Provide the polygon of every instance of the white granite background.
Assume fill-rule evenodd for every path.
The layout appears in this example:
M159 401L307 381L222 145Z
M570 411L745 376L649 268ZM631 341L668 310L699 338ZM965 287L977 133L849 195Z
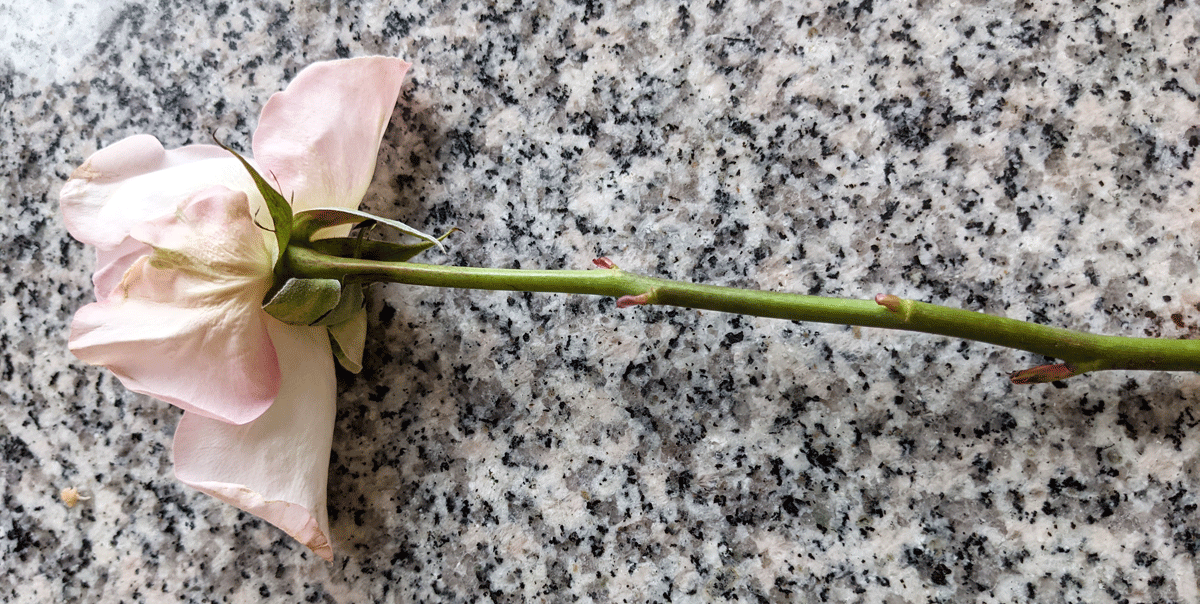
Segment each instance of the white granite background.
M91 252L68 238L56 212L62 180L92 151L133 133L153 133L170 146L205 141L212 130L245 147L263 101L309 61L380 52L414 61L365 206L430 230L463 228L439 263L581 269L603 254L629 269L681 279L855 297L885 293L1104 333L1195 337L1200 323L1196 151L1200 141L1200 5L1194 0L1151 2L811 2L736 0L661 3L428 1L252 3L167 0L158 2L38 3L37 10L0 6L1 271L0 390L3 507L0 511L0 600L8 602L797 602L1196 602L1200 543L1200 375L1116 372L1034 387L1011 387L1004 374L1042 361L1030 355L933 337L652 308L617 310L609 299L375 287L369 302L372 330L364 374L343 377L331 473L331 512L338 558L325 564L269 525L179 485L171 475L170 442L178 411L127 391L105 372L76 362L65 348L69 317L90 298ZM72 509L57 499L67 485L93 497Z

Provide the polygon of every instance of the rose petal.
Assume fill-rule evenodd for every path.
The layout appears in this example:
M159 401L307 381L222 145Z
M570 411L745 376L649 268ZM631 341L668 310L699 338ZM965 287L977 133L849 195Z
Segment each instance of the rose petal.
M264 205L249 175L234 157L217 146L195 145L168 151L151 135L137 135L115 143L90 156L64 185L60 195L60 207L68 230L74 238L105 251L114 249L123 243L134 224L172 213L185 200L204 188L217 185L248 192L255 207Z
M271 282L271 257L249 216L245 194L218 187L202 192L151 230L148 243L159 244L171 252L166 258L177 266L155 267L157 255L139 257L115 285L108 274L100 280L108 291L102 301L85 306L75 314L69 348L84 362L108 367L130 389L176 405L188 411L234 423L247 423L262 414L271 404L279 390L280 372L275 348L267 333L261 301Z
M146 244L156 250L152 260L193 277L202 278L203 285L221 288L247 288L245 292L230 292L232 296L254 299L256 308L272 281L273 255L267 248L261 233L264 229L256 224L251 216L246 193L216 186L199 191L187 200L172 214L135 224L130 230L130 237ZM196 295L187 290L173 293L177 301ZM207 293L203 300L194 300L198 305L209 300ZM171 297L161 301L172 302Z
M371 181L376 164L379 146L398 97L402 80L410 64L398 59L383 57L367 57L313 64L300 72L284 91L273 95L264 107L253 140L254 157L265 170L279 179L283 196L292 200L296 211L318 207L338 207L357 208Z
M335 413L336 382L328 337L323 327L288 326L272 319L268 321L268 330L278 349L284 381L275 403L259 419L239 427L188 413L181 419L175 435L174 450L176 476L183 482L276 525L327 560L332 560L327 514L327 478Z
M93 275L93 283L97 300L102 302L107 300L123 279L125 274L129 269L140 257L148 255L152 250L149 246L142 242L132 238L126 238L120 245L109 250L97 249L96 271Z

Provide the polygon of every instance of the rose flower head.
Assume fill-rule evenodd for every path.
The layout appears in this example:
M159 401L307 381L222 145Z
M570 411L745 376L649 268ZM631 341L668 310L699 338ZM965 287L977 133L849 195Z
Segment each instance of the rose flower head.
M70 235L98 250L93 282L97 300L76 312L68 346L83 361L110 369L126 387L184 409L174 439L175 475L185 483L273 523L326 559L333 559L326 510L326 484L335 413L335 355L354 371L360 366L365 330L364 310L336 326L287 325L263 310L263 300L275 284L273 269L282 251L268 202L241 160L217 145L193 145L167 151L153 136L139 135L122 140L90 156L63 187L59 203ZM409 64L398 59L373 57L312 64L266 103L253 136L251 166L273 183L295 212L315 208L356 209L372 180L379 146Z

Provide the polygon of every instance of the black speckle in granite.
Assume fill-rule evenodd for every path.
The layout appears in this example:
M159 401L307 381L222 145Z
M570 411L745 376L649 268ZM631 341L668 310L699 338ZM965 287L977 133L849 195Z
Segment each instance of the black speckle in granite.
M13 380L15 369L12 356L7 352L9 348L8 343L8 335L0 336L0 350L4 350L3 356L4 364L2 372L0 372L0 381L9 382Z
M10 542L8 546L4 548L6 553L16 554L22 561L27 560L27 550L39 547L41 543L32 532L20 524L14 519L11 523L10 527L4 534L5 539Z

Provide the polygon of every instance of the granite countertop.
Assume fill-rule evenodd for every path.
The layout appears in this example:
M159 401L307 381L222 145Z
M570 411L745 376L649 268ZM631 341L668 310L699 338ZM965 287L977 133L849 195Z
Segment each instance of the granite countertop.
M929 336L651 307L617 309L611 299L376 286L368 293L370 331L363 374L342 374L328 499L337 557L327 564L269 524L177 483L169 451L179 410L124 389L108 372L78 362L65 349L71 315L91 299L92 251L69 238L57 212L57 192L89 153L134 133L153 133L169 147L206 141L213 130L245 149L262 103L308 62L382 53L413 61L364 207L430 231L460 227L438 264L587 269L598 255L638 272L693 281L858 298L885 293L1027 320L1111 334L1195 337L1200 326L1196 211L1200 173L1200 10L1192 0L1155 3L807 2L735 0L683 3L337 2L243 3L167 1L0 8L0 146L5 198L0 243L7 292L0 300L0 448L4 454L0 527L0 600L7 602L697 602L1196 602L1200 537L1200 375L1115 371L1039 386L1012 386L1006 373L1043 362L1030 354ZM67 486L91 497L70 508L58 496Z

